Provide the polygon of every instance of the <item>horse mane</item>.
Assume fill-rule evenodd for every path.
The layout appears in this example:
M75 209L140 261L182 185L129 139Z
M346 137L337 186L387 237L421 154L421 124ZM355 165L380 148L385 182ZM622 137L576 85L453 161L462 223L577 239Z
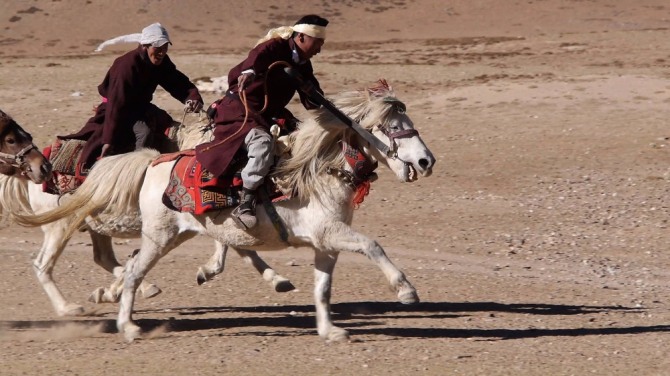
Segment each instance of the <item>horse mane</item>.
M290 156L280 162L276 170L273 174L278 180L283 191L288 192L304 201L320 192L328 192L325 181L318 177L331 169L341 169L346 163L342 150L341 140L351 144L353 140L360 138L357 134L326 109L319 109L314 116L302 122L297 130L289 135L288 143ZM370 132L374 126L386 122L393 110L393 102L398 102L392 89L384 80L379 80L376 85L363 90L343 92L330 99L342 111Z
M28 183L26 180L2 174L0 174L0 216L4 216L7 215L7 219L11 219L13 213L33 213L29 200Z
M207 118L196 117L195 121L193 116L183 118L184 123L173 120L172 124L167 132L167 142L158 147L163 153L168 153L192 149L199 144L213 140L213 128L209 123Z
M202 143L211 141L213 138L213 127L209 126L207 119L199 119L193 124L183 124L177 123L173 126L173 130L176 129L176 132L171 132L170 139L176 140L177 144L178 150L185 150L192 149L196 146Z

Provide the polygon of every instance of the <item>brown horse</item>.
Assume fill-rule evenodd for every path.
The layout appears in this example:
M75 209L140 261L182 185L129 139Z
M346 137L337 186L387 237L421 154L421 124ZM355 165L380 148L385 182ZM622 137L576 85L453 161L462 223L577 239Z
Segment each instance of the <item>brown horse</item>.
M43 155L39 149L34 145L32 136L16 123L12 117L0 110L0 174L25 178L39 184L51 177L52 167L49 161Z

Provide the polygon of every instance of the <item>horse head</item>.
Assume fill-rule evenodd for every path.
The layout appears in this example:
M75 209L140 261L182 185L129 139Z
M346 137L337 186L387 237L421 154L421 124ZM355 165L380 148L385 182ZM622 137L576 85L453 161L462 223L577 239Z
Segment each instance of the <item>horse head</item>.
M436 159L423 141L407 113L405 104L396 97L390 85L381 78L375 85L368 88L359 95L361 102L356 106L346 105L347 99L342 103L346 112L349 107L350 115L366 129L388 146L388 152L384 153L370 145L365 146L365 151L385 165L394 172L401 182L411 182L418 179L419 174L425 177L431 176Z
M405 110L405 105L396 98L386 81L380 80L378 84L364 91L351 91L340 93L334 97L333 104L344 114L357 123L355 127L349 127L335 114L323 108L300 124L297 131L290 134L287 145L287 157L280 162L274 174L283 191L306 199L314 194L328 191L326 180L319 178L325 174L335 176L355 191L354 203L359 202L376 176L374 171L379 161L390 168L402 182L413 182L420 176L430 176L435 162L434 156L426 146ZM371 135L377 138L376 147L369 142Z
M20 126L8 115L0 110L0 174L11 176L25 177L38 184L50 178L52 171L52 165L33 143L32 136Z

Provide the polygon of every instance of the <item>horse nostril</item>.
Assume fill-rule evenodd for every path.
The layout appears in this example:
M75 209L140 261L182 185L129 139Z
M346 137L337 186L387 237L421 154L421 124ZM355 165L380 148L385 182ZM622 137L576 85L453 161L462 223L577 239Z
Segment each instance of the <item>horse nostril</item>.
M41 165L40 169L43 175L48 175L51 173L52 169L51 164Z
M425 170L431 167L432 165L431 161L425 158L423 158L419 160L419 164L421 167L421 168Z

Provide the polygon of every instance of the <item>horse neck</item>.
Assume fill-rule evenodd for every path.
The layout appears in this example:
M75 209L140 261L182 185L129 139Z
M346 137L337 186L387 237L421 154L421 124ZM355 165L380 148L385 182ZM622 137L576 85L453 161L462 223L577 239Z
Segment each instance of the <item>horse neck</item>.
M339 204L349 199L351 191L343 182L330 174L331 171L347 168L340 141L350 141L354 134L348 129L340 124L330 123L314 119L303 122L298 131L291 134L289 141L290 156L280 161L275 175L278 179L283 190L287 191L305 201L315 198L324 202L334 202Z
M173 129L176 129L176 132L171 132L171 139L176 143L179 150L186 150L191 149L200 144L211 141L213 138L213 128L208 126L207 122L199 121L194 124L189 125L177 123L173 125Z

